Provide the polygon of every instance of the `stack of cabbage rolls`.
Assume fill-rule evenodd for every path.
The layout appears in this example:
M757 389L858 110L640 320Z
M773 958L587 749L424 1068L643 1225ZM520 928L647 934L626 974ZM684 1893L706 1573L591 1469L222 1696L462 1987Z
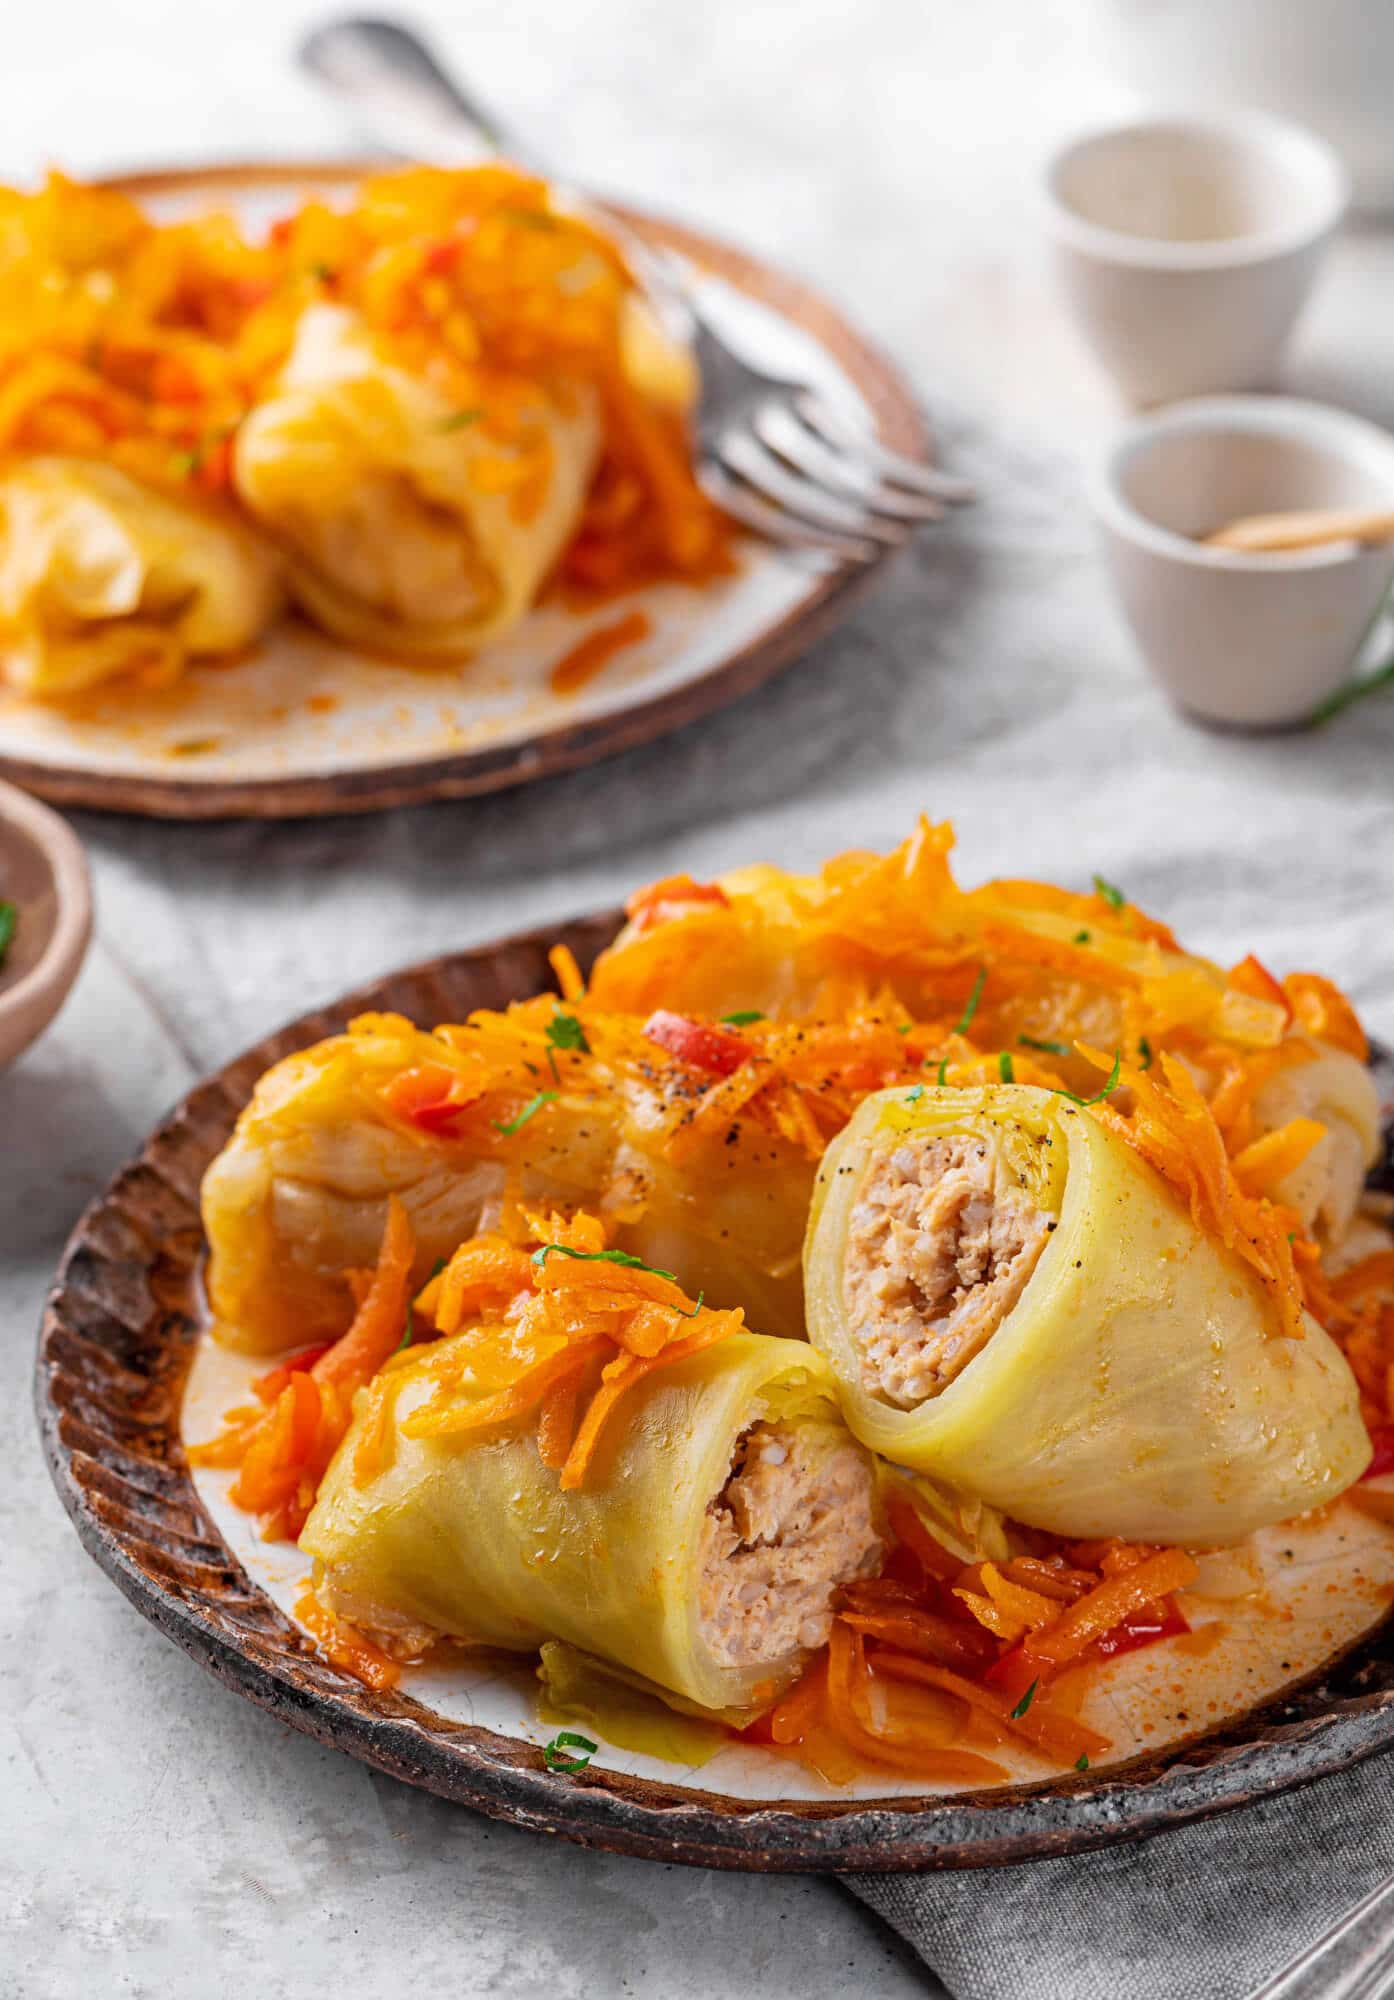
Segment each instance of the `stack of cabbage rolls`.
M519 621L554 576L576 590L613 589L659 576L703 580L725 566L726 527L694 481L686 429L693 363L657 323L613 242L594 224L554 206L545 184L503 166L456 171L412 169L365 182L345 211L309 200L256 242L225 216L160 225L120 193L52 177L37 194L0 194L0 677L29 698L68 698L111 680L159 686L198 661L230 661L250 649L290 602L329 635L356 647L423 660L460 660Z
M1086 896L1014 881L961 892L948 872L946 832L925 826L891 857L842 856L817 878L749 870L711 885L673 877L636 897L626 929L583 979L565 951L555 955L561 990L428 1032L396 1016L370 1016L267 1073L204 1184L209 1294L221 1339L263 1355L344 1338L346 1272L372 1265L390 1211L402 1217L401 1287L426 1329L355 1384L292 1525L316 1561L321 1604L397 1656L413 1657L437 1635L525 1651L558 1639L679 1704L744 1721L796 1684L846 1690L848 1645L864 1674L867 1592L908 1592L904 1566L925 1535L969 1568L948 1598L964 1671L989 1668L1010 1638L1066 1656L1051 1618L1129 1574L1160 1603L1187 1573L1185 1552L1229 1544L1335 1499L1360 1477L1389 1418L1387 1368L1366 1339L1394 1269L1387 1232L1360 1209L1379 1124L1358 1024L1340 993L1314 974L1277 981L1252 958L1227 971L1188 953L1108 883Z

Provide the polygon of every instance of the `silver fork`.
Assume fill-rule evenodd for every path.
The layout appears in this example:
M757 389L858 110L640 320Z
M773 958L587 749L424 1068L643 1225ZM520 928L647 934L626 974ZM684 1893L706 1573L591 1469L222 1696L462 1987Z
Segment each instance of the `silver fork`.
M606 216L667 324L686 338L697 362L701 386L695 418L700 480L711 497L729 514L765 538L839 562L866 564L907 539L916 527L973 498L966 483L888 448L809 384L768 374L742 357L717 330L676 260L638 241ZM315 78L351 104L375 140L417 157L452 160L477 154L479 141L560 185L535 152L444 70L420 38L392 19L335 18L313 31L300 46L300 62Z
M1378 2000L1394 1988L1394 1876L1389 1877L1356 1905L1327 1933L1267 1983L1250 1995L1250 2000Z

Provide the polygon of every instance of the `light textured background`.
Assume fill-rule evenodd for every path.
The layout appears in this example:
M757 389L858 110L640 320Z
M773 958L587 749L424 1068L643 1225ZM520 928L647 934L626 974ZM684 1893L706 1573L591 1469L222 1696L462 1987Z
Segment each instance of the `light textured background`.
M964 874L1034 871L1082 884L1098 868L1204 948L1324 966L1347 982L1379 1032L1394 1037L1394 699L1356 711L1320 736L1260 740L1205 734L1174 718L1143 678L1103 587L1081 501L1083 471L1117 415L1051 302L1032 210L1032 168L1052 132L1087 116L1106 93L1092 76L1087 14L1063 0L799 0L511 1L505 8L419 8L481 84L585 177L729 233L822 283L900 358L932 404L951 460L981 484L981 506L924 542L844 631L761 696L659 747L524 794L352 823L190 829L81 818L97 879L98 939L74 998L49 1038L0 1081L0 1748L0 1994L298 1995L330 1981L391 1995L814 1996L852 1988L874 2000L927 1991L924 1973L848 1899L821 1883L703 1876L585 1854L513 1833L384 1781L292 1734L220 1690L138 1617L82 1555L47 1484L28 1413L31 1347L45 1284L75 1213L187 1083L290 1015L394 964L610 900L636 880L682 866L701 874L756 855L807 864L840 845L892 843L922 807L960 822ZM7 9L0 86L0 175L23 176L49 158L86 170L191 157L332 149L343 133L296 80L286 59L302 10L267 0L48 0ZM1394 421L1387 317L1394 263L1389 241L1368 231L1344 243L1293 355L1291 383Z

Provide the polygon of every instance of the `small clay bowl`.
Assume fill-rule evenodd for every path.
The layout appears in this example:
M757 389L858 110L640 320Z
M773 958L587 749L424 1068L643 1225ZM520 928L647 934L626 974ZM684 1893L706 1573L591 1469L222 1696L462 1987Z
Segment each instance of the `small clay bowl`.
M0 782L0 899L17 907L18 922L0 968L0 1070L13 1062L50 1024L70 990L85 955L92 925L92 902L87 862L77 837L58 814L12 786Z

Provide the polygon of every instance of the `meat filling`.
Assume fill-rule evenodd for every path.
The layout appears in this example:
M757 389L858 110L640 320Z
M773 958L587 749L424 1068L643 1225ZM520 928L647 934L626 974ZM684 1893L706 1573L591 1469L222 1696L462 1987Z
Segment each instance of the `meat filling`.
M865 1387L898 1408L911 1409L943 1390L978 1354L1020 1297L1053 1227L984 1136L960 1134L906 1141L874 1163L853 1211L844 1266L844 1298Z
M829 1637L835 1592L841 1584L878 1568L882 1549L875 1524L873 1474L866 1456L844 1433L828 1424L759 1423L740 1440L727 1482L706 1513L699 1603L704 1637L716 1661L736 1668L783 1658L799 1648L816 1649Z

